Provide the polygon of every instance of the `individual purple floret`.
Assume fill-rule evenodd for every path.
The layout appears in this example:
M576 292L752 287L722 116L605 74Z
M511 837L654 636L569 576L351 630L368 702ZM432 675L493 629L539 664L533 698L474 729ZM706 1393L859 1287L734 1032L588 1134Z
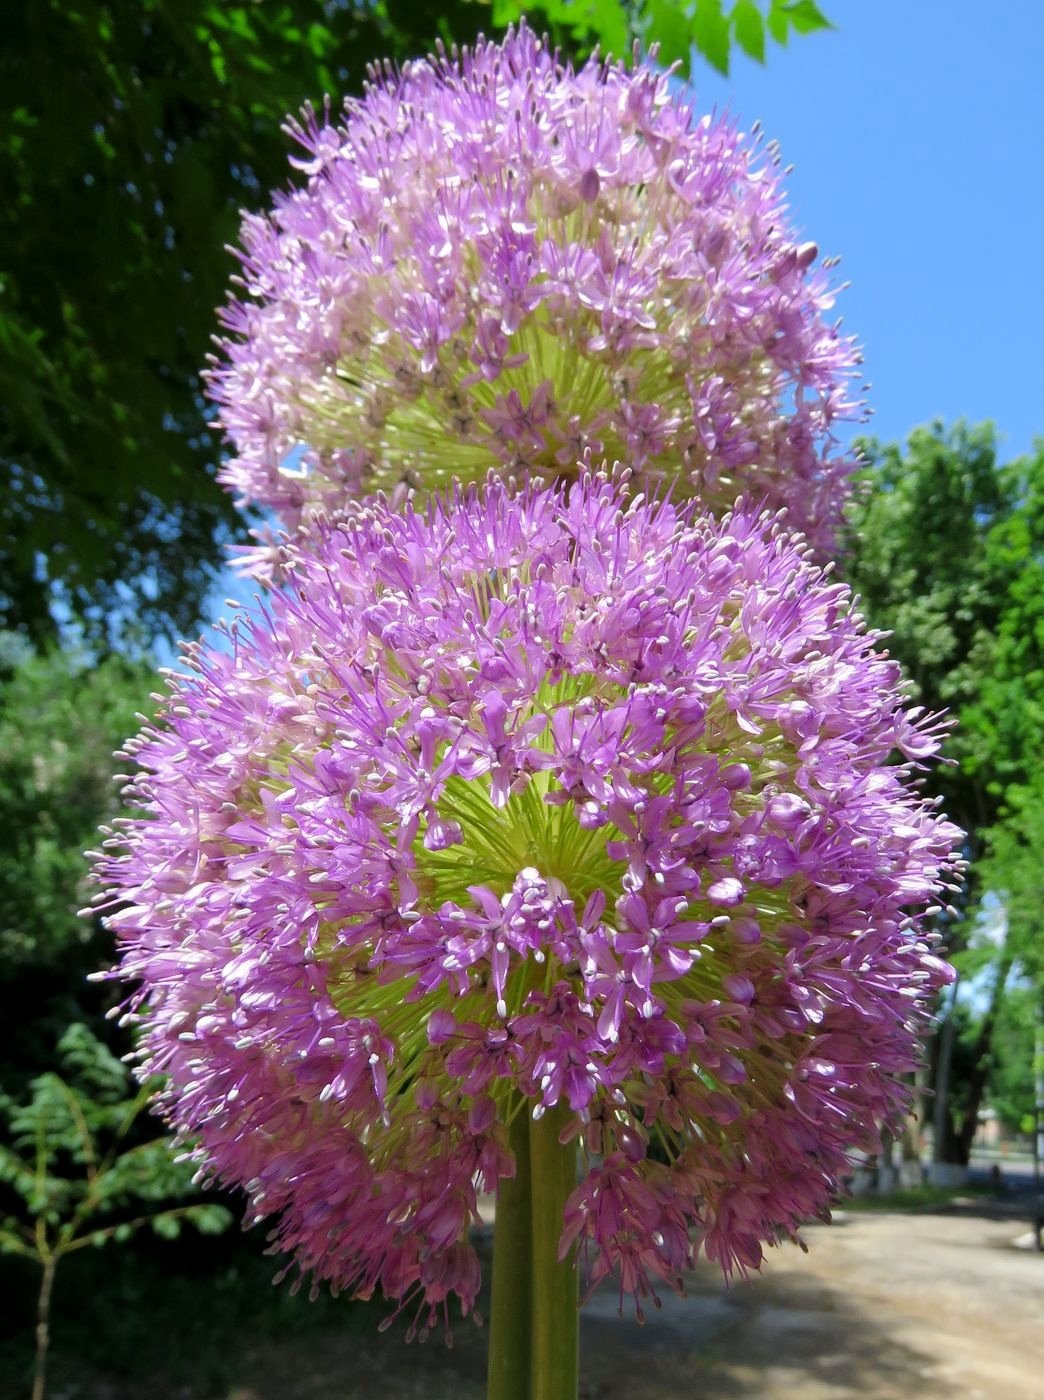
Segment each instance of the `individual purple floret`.
M911 788L908 771L938 748L932 724L902 707L898 666L876 650L849 598L772 519L739 509L718 522L688 506L649 502L603 474L551 489L500 482L396 513L382 500L352 507L338 523L313 522L307 547L284 550L285 589L231 625L228 651L190 647L161 722L127 746L140 773L130 790L142 813L122 825L99 869L141 1030L142 1072L168 1075L167 1117L191 1136L204 1174L247 1191L253 1220L274 1220L274 1248L293 1252L300 1271L359 1294L418 1301L426 1326L454 1292L470 1308L480 1277L469 1235L479 1191L493 1191L514 1169L505 1126L511 1115L568 1104L579 1182L563 1219L563 1251L577 1241L593 1283L611 1271L635 1295L679 1279L701 1249L728 1270L757 1268L763 1248L828 1210L855 1149L877 1150L879 1126L901 1116L933 996L948 977L920 923L954 866L959 833Z
M837 420L861 416L849 393L859 355L831 319L835 291L812 243L802 241L789 223L773 154L726 119L696 114L655 67L589 62L575 73L524 26L504 41L376 73L362 100L347 102L341 126L308 112L293 130L304 151L305 186L277 198L273 213L244 221L241 291L223 314L228 333L208 382L235 453L220 476L240 497L273 510L290 530L319 510L338 512L349 496L483 479L490 465L551 480L575 472L585 453L625 461L649 484L666 480L715 511L727 510L737 494L787 512L821 557L830 556L852 466L832 436Z

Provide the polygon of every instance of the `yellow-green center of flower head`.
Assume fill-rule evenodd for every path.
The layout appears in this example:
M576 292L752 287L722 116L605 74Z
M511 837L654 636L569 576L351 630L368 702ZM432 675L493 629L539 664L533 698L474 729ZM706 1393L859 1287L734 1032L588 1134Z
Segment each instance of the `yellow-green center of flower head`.
M451 778L437 804L438 820L460 832L459 842L438 851L416 850L416 878L423 901L435 906L447 901L468 903L470 886L484 885L501 897L509 893L522 871L538 873L580 909L596 890L617 890L624 865L607 854L606 845L613 830L609 825L593 829L582 827L570 801L550 806L546 800L554 781L546 773L537 773L501 807L493 806L488 781Z
M453 775L446 780L435 802L432 819L423 824L413 845L415 876L423 905L435 909L446 901L464 905L474 902L470 887L483 885L500 899L509 895L523 870L538 874L581 911L597 890L615 899L625 866L607 853L607 842L620 836L595 803L577 804L555 773L553 716L558 715L566 728L576 707L588 713L626 697L617 686L593 699L598 688L590 676L543 681L536 695L513 722L511 735L505 724L496 773L467 777ZM522 767L515 766L520 748L525 750Z

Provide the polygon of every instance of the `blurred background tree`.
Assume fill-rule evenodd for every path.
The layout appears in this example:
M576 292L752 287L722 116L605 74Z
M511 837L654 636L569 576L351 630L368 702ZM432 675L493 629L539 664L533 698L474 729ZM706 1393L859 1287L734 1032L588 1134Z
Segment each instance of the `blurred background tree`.
M435 10L403 0L290 0L233 4L206 0L10 0L0 14L0 85L6 118L0 129L0 454L4 482L0 515L0 624L42 645L71 620L95 648L142 646L157 636L185 635L196 626L221 563L221 546L243 527L230 498L213 481L219 451L199 378L234 264L226 246L235 240L241 208L256 208L288 180L283 118L307 101L359 90L367 63L382 54L397 60L429 51L436 39L471 41L480 25L497 33L523 12L519 4L443 0ZM690 45L725 69L732 41L763 58L766 32L778 42L828 23L810 0L680 5L661 0L631 6L616 0L557 0L531 9L580 58L595 45L627 53L634 38L662 42L664 59L688 64Z
M1039 976L1040 856L1044 831L1041 779L1044 758L1044 442L1030 455L1000 466L993 426L957 424L948 429L939 423L912 433L906 446L864 442L864 491L853 505L844 572L862 596L872 624L891 633L886 644L910 677L914 701L933 711L947 710L956 722L944 748L953 765L932 770L925 787L967 833L968 882L955 896L959 917L942 917L947 943L980 986L980 1011L957 1039L966 1047L952 1063L949 1050L956 1038L944 1028L935 1038L937 1160L967 1165L984 1092L996 1063L994 1033L1001 1019L1013 968ZM968 947L984 897L991 894L1007 907L1006 937Z
M0 1008L6 1032L0 1054L0 1082L9 1093L19 1094L31 1076L52 1057L54 1044L69 1024L80 1020L104 1036L104 1015L115 994L107 987L87 984L86 977L111 959L111 940L96 922L76 914L89 898L85 850L99 842L98 826L117 815L113 752L136 727L135 713L150 709L149 692L158 684L148 664L114 655L95 663L86 654L69 651L35 655L23 639L0 633Z
M56 637L61 620L74 620L94 647L119 647L191 631L221 565L221 546L240 526L232 501L213 481L219 446L210 428L199 377L234 262L225 247L235 239L240 207L255 207L288 180L284 115L307 100L359 87L367 60L386 51L399 58L428 46L440 32L469 32L475 7L449 0L438 17L413 5L323 4L316 0L241 5L182 0L12 0L0 17L0 90L7 110L0 145L3 179L0 219L0 456L5 480L0 531L0 624L41 644Z
M38 1268L36 1344L32 1400L44 1400L54 1284L60 1262L79 1251L131 1240L140 1229L150 1228L162 1239L177 1239L186 1223L206 1234L222 1233L233 1218L226 1207L201 1201L190 1164L173 1156L168 1138L149 1124L142 1133L145 1111L157 1084L134 1085L129 1070L82 1024L72 1024L60 1037L56 1049L62 1073L49 1070L35 1076L21 1102L0 1093L0 1117L10 1137L10 1146L0 1140L0 1181L17 1207L0 1215L0 1252L31 1262Z
M764 62L769 42L786 45L792 33L807 34L833 26L813 0L717 0L639 0L538 0L532 5L513 0L492 0L493 25L500 28L526 15L536 27L543 23L575 53L587 53L598 43L602 54L627 55L634 41L659 44L659 61L665 65L676 64L682 76L689 76L694 54L727 76L733 50L737 48L759 62Z

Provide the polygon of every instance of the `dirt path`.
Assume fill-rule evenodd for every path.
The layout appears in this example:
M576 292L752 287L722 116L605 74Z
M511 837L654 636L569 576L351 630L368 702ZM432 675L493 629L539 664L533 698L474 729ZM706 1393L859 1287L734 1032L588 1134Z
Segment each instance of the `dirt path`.
M974 1400L1039 1400L1044 1388L1044 1259L1011 1249L1010 1240L1022 1228L1012 1223L948 1216L862 1214L809 1232L809 1254L790 1248L776 1254L758 1281L721 1293L710 1270L695 1275L689 1305L672 1299L646 1332L644 1365L635 1366L644 1347L622 1323L612 1333L598 1301L587 1331L590 1400L680 1400L684 1397L757 1396L769 1400L829 1400L858 1396L865 1400L909 1400L913 1397L958 1397ZM629 1360L634 1372L624 1386L615 1370Z
M756 1397L760 1400L937 1400L1038 1400L1044 1389L1044 1258L1011 1248L1011 1241L1026 1227L1017 1221L941 1215L852 1214L830 1227L809 1230L809 1254L792 1247L774 1253L760 1280L724 1291L715 1268L695 1272L686 1301L669 1296L643 1327L616 1315L616 1297L608 1293L594 1297L584 1313L582 1340L582 1393L586 1400L716 1400L720 1397ZM450 1352L439 1341L405 1348L388 1334L312 1337L305 1354L287 1343L266 1345L242 1359L242 1382L228 1392L231 1400L483 1400L484 1334L462 1327Z

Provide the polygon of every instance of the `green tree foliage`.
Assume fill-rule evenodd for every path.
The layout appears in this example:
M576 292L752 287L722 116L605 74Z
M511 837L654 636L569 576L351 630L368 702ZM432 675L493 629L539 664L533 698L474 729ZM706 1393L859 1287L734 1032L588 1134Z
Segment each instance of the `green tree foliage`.
M1044 770L1037 764L1028 783L1008 788L1002 816L984 835L985 853L974 869L992 916L1002 922L1004 937L999 947L979 944L956 958L976 978L978 1017L966 1040L971 1062L967 1074L953 1076L964 1101L952 1105L952 1142L957 1160L965 1160L974 1132L979 1106L984 1094L1008 1131L1032 1132L1035 1105L1034 1060L1044 1014Z
M190 632L220 563L220 544L239 528L233 502L213 481L218 448L201 392L200 372L234 263L225 246L236 239L239 209L257 207L288 180L283 119L306 101L358 90L369 60L427 52L435 39L470 41L481 26L494 34L524 9L507 1L442 0L435 9L400 0L11 0L0 11L0 417L0 624L42 642L56 638L60 618L78 621L93 646L127 646L129 639ZM773 0L769 3L654 0L634 6L617 0L550 0L530 13L580 57L595 43L626 53L634 37L662 43L662 59L687 64L691 45L724 71L732 42L761 59L767 33L779 42L827 23L811 0Z
M956 763L927 775L928 790L941 796L949 815L965 829L972 865L964 902L973 906L982 892L991 892L1009 907L1006 943L961 954L967 969L985 979L987 1002L974 1024L961 1033L944 1114L946 1160L967 1161L981 1099L992 1074L1000 1074L996 1037L1005 1029L1012 974L1042 967L1039 864L1044 840L1044 489L1044 442L1030 455L1000 466L992 426L935 426L914 432L905 447L866 443L865 491L852 510L846 567L873 624L892 633L887 644L911 678L915 700L931 711L948 710L957 723L944 750ZM972 918L946 927L951 948L962 949Z
M861 493L851 513L845 572L861 595L872 624L892 632L887 644L912 681L915 701L932 711L947 710L957 722L945 750L959 765L935 770L928 782L944 796L947 813L967 830L973 859L983 853L986 830L999 819L1009 787L1029 779L1044 753L1044 442L1031 456L1000 466L993 426L958 424L948 431L939 424L913 432L906 446L862 443L867 464Z
M1003 908L1007 927L1006 941L1019 970L1035 986L1039 1013L1044 1014L1044 765L1037 768L1029 782L1009 790L1009 802L1004 818L989 831L987 853L980 865L982 883L992 891Z
M991 1057L988 1090L990 1103L1008 1132L1032 1133L1033 1129L1035 1102L1034 1067L1035 1039L1040 1008L1038 989L1022 983L1009 991L996 1029Z
M95 922L76 915L89 898L85 849L98 843L98 825L117 813L113 752L136 727L135 712L150 710L149 693L156 681L146 667L113 657L93 665L64 653L36 657L9 635L0 635L0 1008L5 1030L0 1076L9 1089L49 1060L61 1029L74 1020L101 1015L110 992L86 985L85 977L112 960L111 940Z
M1013 815L1044 800L1042 788L1044 756L1044 443L1039 443L1035 454L1005 467L1003 482L1009 499L1016 504L989 534L988 547L992 577L1003 585L1002 605L988 669L984 672L978 698L961 713L969 736L971 770L984 775L994 794Z
M829 20L812 0L735 0L579 0L537 0L531 5L518 0L492 0L494 24L505 25L527 14L535 24L544 21L557 33L568 34L573 50L587 51L597 43L603 52L626 57L635 41L658 44L661 62L678 65L682 74L689 76L693 51L726 76L736 46L756 61L764 62L768 40L786 46L791 33L804 34L833 27Z
M148 712L154 677L148 667L113 655L100 661L67 653L34 654L25 639L0 633L0 1018L5 1029L0 1066L0 1250L38 1267L37 1394L41 1394L51 1290L59 1261L88 1247L129 1240L142 1228L171 1239L186 1221L205 1233L222 1229L231 1217L226 1206L202 1202L190 1187L191 1168L174 1160L169 1139L144 1112L155 1085L137 1091L119 1056L131 1042L104 1014L119 994L108 984L88 984L87 975L113 962L112 937L76 911L88 902L86 847L98 844L98 826L119 813L113 752L137 726L135 712Z
M306 101L359 88L366 62L383 53L399 58L428 48L440 32L469 36L480 12L463 0L444 0L437 12L399 0L379 4L304 0L230 4L211 0L14 0L0 8L0 181L0 624L40 642L56 636L56 615L79 619L93 644L126 643L126 619L150 636L190 631L219 564L219 543L236 529L233 503L212 479L218 449L201 395L199 375L234 263L224 246L236 239L239 208L257 206L288 181L283 117Z
M0 1146L0 1178L21 1204L0 1223L0 1248L45 1262L51 1255L128 1239L145 1223L162 1238L177 1238L182 1218L209 1234L224 1228L231 1220L226 1208L200 1202L191 1181L195 1170L190 1163L174 1160L166 1136L142 1138L134 1128L158 1085L135 1086L126 1067L83 1024L74 1024L64 1032L57 1045L58 1070L36 1075L22 1101L0 1095L0 1114L5 1120L7 1144ZM170 1207L173 1198L185 1198L185 1203Z
M57 1044L60 1072L48 1071L36 1076L22 1102L0 1095L0 1122L6 1120L0 1151L0 1251L32 1260L40 1267L33 1400L43 1400L52 1293L56 1270L63 1258L82 1249L130 1240L139 1229L147 1226L164 1239L175 1239L186 1222L206 1234L221 1232L231 1223L231 1213L223 1206L200 1201L192 1182L192 1167L172 1157L167 1137L136 1138L134 1131L156 1085L151 1083L135 1091L126 1068L83 1024L73 1024Z

